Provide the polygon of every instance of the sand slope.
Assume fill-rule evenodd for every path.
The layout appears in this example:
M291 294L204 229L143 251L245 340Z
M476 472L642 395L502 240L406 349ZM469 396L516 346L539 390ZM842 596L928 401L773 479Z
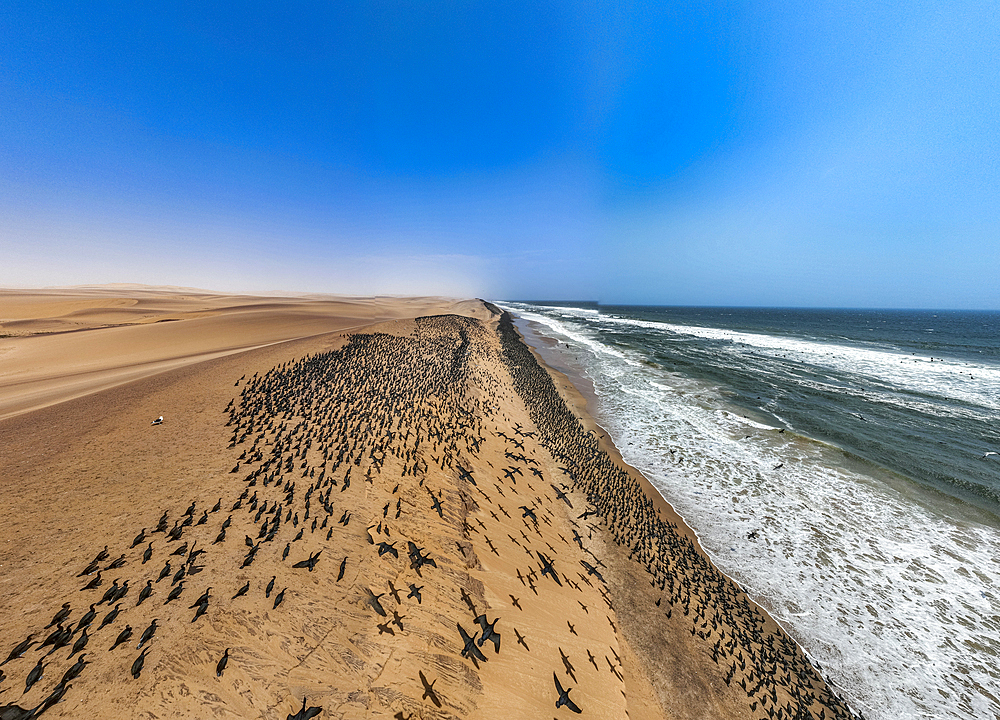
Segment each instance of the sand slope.
M131 285L123 295L122 288L76 288L26 292L0 289L0 419L178 367L276 342L355 327L389 319L444 312L455 312L482 316L481 304L437 298L270 297L219 295L196 291L161 291Z

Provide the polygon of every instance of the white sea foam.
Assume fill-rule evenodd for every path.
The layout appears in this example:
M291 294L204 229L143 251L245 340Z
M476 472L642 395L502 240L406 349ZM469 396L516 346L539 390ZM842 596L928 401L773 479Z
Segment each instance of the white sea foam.
M577 331L568 325L548 316L529 312L519 311L518 315L525 319L547 325L553 330L579 345L585 347L592 352L598 355L606 355L616 358L629 365L639 364L634 360L629 358L623 353L605 344L595 340L585 333ZM565 314L563 316L568 318L573 316Z
M877 720L1000 718L1000 573L995 560L1000 554L1000 533L971 510L944 498L929 500L926 491L848 465L836 448L767 431L765 425L739 416L712 385L651 368L629 354L603 344L594 331L569 319L518 311L578 350L569 357L593 381L598 400L595 410L629 463L639 468L690 523L721 569L736 579L783 624L823 668L855 708ZM797 353L811 363L885 378L901 357L885 351L815 342L628 320L660 332L714 335L770 352ZM986 391L947 384L954 366L936 362L908 368L897 380L928 394L944 392L957 399L964 392L978 404L993 400ZM972 370L977 374L997 371L984 365ZM759 532L756 542L746 538L751 529Z
M650 331L728 342L746 352L760 351L821 368L826 368L857 377L861 386L872 382L926 394L933 397L940 396L993 410L1000 410L1000 367L991 364L962 362L921 355L903 353L845 343L837 344L822 340L808 340L777 335L734 331L725 329L653 322L604 315L600 320L626 327L635 327Z

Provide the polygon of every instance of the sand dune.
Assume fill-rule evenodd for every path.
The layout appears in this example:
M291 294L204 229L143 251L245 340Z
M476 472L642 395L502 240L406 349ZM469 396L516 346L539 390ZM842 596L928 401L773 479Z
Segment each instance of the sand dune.
M494 308L478 302L363 300L309 302L219 298L180 301L170 293L160 308L210 314L178 321L19 337L23 381L3 385L15 401L20 388L52 380L51 404L0 419L0 461L5 473L0 506L0 593L8 610L0 618L0 661L31 632L35 645L0 668L0 704L34 709L66 687L45 717L160 718L286 718L307 704L326 718L572 717L633 718L749 718L797 708L816 718L843 711L780 630L710 565L679 518L593 431L579 397L562 377L554 386ZM64 646L38 649L62 603L69 603ZM85 648L70 656L84 634L76 628L92 603L96 605ZM83 590L99 574L83 573L104 547L98 588ZM107 589L129 583L121 600L99 603ZM45 672L25 693L25 680L40 659ZM368 322L362 330L323 332L323 323L349 328ZM59 682L85 656L78 678ZM140 651L139 636L153 626L156 632ZM670 593L656 583L669 566ZM73 346L90 359L60 357ZM101 390L93 380L102 371L111 385ZM46 305L62 321L68 306ZM651 521L659 534L634 534ZM128 625L131 639L110 649ZM74 372L87 382L73 388Z
M124 297L119 288L78 288L40 291L0 291L0 419L178 367L268 344L357 327L388 319L446 312L481 313L476 304L439 298L271 298L158 291L132 286Z

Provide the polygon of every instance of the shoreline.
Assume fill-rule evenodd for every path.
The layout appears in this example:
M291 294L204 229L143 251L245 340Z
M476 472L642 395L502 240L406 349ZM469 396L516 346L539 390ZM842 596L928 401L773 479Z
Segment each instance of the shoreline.
M948 504L966 507L972 514L982 514L990 518L989 523L995 525L1000 518L1000 499L991 488L964 482L959 478L951 478L946 481L938 482L886 458L880 458L848 442L849 438L838 438L815 427L803 429L766 409L749 403L730 387L722 396L728 407L729 412L770 428L787 430L790 435L842 454L845 460L844 466L862 473L878 476L897 488L902 484L915 487L913 494L923 503L936 507L939 499ZM880 352L909 361L920 362L912 357L914 353L907 349L885 349ZM975 361L971 356L956 355L950 361L953 366ZM966 457L979 458L989 447L988 441L983 441L983 449L964 453ZM705 382L711 387L725 386L716 379L699 379L692 377L696 382ZM846 344L837 347L856 349L860 347L856 340L844 337ZM717 321L706 326L712 330L728 331L719 325ZM766 332L759 328L745 331L757 335L766 336ZM523 319L527 322L545 328L547 324L534 320ZM989 360L980 360L987 366L992 366ZM821 342L829 345L832 341L828 338Z
M575 394L579 396L579 403L567 401L574 413L578 414L583 422L599 429L602 437L602 445L613 458L641 478L643 485L654 502L662 501L672 514L678 518L681 529L691 537L700 551L705 553L715 563L702 545L698 532L689 522L638 468L628 464L614 440L610 431L600 424L588 409L597 399L591 380L574 373L572 376L563 370L557 370L547 363L535 347L525 340L526 344L536 357L540 365L555 377L564 378L576 391ZM728 578L739 586L761 610L769 615L776 623L781 624L764 605L754 599L737 579ZM584 392L575 388L577 384L584 385ZM550 339L536 332L539 339L546 340ZM807 440L813 439L803 436ZM782 626L782 630L789 631Z
M555 384L571 409L585 425L599 429L600 444L615 460L641 480L643 486L653 503L662 503L677 520L681 530L690 536L698 550L706 555L714 566L716 562L702 544L698 532L658 489L649 481L641 471L625 461L610 432L598 422L588 409L591 403L598 401L590 379L573 372L568 368L558 369L546 361L539 350L517 327L522 340L536 358L539 363L552 377ZM763 603L752 595L739 580L719 570L744 593L755 606L795 642L801 652L815 666L817 662L787 626ZM558 345L557 341L531 328L531 332L540 341ZM806 436L801 436L806 440L830 446L847 453L840 448ZM833 688L840 690L833 681L823 675L824 681ZM533 321L521 319L528 325L535 325ZM568 385L564 394L564 384ZM890 471L873 466L886 472Z
M450 314L394 319L355 330L301 338L182 367L0 421L10 494L0 502L0 520L12 530L0 548L0 587L15 612L0 620L0 656L33 631L36 644L61 602L69 602L72 628L116 576L133 582L110 629L93 630L100 650L46 657L33 648L1 668L0 702L33 708L58 689L57 678L84 654L89 667L45 717L97 714L103 717L280 716L297 711L303 701L345 716L495 717L503 713L570 715L557 690L560 684L590 717L743 718L797 702L819 712L822 681L794 681L806 667L781 630L718 573L661 495L621 459L609 436L591 442L583 396L568 382L561 402L535 383L563 384L486 304L465 306L475 317ZM106 651L127 621L138 636L152 617L161 620L139 678L128 676L136 647ZM596 470L646 496L641 515L624 516L596 481ZM103 545L125 564L107 572L100 591L80 591L88 576L76 577ZM462 644L458 629L478 637L477 613L495 624L497 646L478 644L488 663ZM674 596L651 584L646 567L658 547L673 570L656 576L679 590ZM176 528L191 503L190 523L176 542L152 531L163 512ZM48 670L21 699L17 687L40 656ZM190 571L183 580L153 582L164 559ZM550 438L545 428L558 417L582 429ZM280 608L263 590L272 575L287 593ZM188 606L208 585L211 599L192 621ZM635 533L639 516L659 527L657 534ZM230 540L216 538L224 516L231 515ZM261 550L248 566L242 536ZM144 583L154 591L146 604L133 604ZM224 677L213 671L224 650L230 658ZM163 602L170 589L180 586L180 602ZM419 567L412 548L437 565ZM314 557L315 569L290 566ZM112 606L98 605L95 626ZM191 539L186 556L170 553ZM151 563L139 558L150 540ZM166 417L161 427L148 426L159 413Z
M666 506L671 514L680 520L682 531L690 536L692 546L713 570L737 588L744 601L749 601L763 619L762 624L769 633L786 638L793 645L794 650L790 651L794 662L802 662L793 658L798 654L804 661L803 671L814 676L813 682L827 691L832 687L819 673L804 653L802 649L772 617L769 613L751 599L737 582L730 579L717 569L709 556L701 549L694 532L661 495L638 470L624 463L609 434L605 431L598 442L607 447L605 451L614 458L617 465L625 470L627 474L639 482L648 501L654 506ZM524 343L525 347L537 358L540 367L550 376L556 376L552 387L562 394L558 389L565 374L553 370L540 359L535 349ZM831 696L832 711L835 717L849 717L853 714L844 702ZM574 413L583 423L599 427L590 415L582 407L576 407ZM657 667L655 659L651 657L647 667ZM585 399L579 392L574 391L584 403ZM696 633L692 629L691 636ZM626 566L632 563L625 562ZM656 652L651 646L650 650ZM520 332L515 329L520 337ZM727 678L726 684L730 685ZM752 694L748 692L748 698Z
M624 412L618 397L601 395L608 409L603 418L636 446L627 448L628 456L662 488L666 497L676 494L682 514L705 531L704 544L719 566L796 641L804 655L827 676L826 681L857 711L869 717L906 717L924 714L961 718L982 715L996 704L995 694L979 692L997 677L988 661L996 645L992 626L995 574L989 571L990 546L996 546L996 515L984 506L878 465L829 442L791 431L780 437L798 437L809 452L791 453L792 457L808 455L814 467L826 468L827 477L850 479L842 485L830 481L831 493L818 493L813 507L848 513L847 530L841 535L820 523L776 513L769 519L768 537L799 538L797 543L770 542L764 552L749 551L741 539L769 514L768 506L787 511L780 498L747 503L753 510L730 513L742 488L729 481L738 461L729 466L721 453L706 449L706 458L720 461L720 472L703 464L697 488L685 481L686 469L673 466L665 449L650 438L670 432L670 422L652 422L644 429L642 415ZM559 355L556 364L590 368L612 388L617 387L613 372L603 376L599 366L574 361L587 353L574 344L564 352L555 332L545 356ZM900 556L935 569L933 579L895 572ZM957 566L984 568L985 575L977 572L966 587L962 573L948 578L947 592L936 581ZM973 607L970 626L937 609L951 605ZM930 646L931 665L920 661L927 638L951 637L955 644ZM987 650L968 656L955 650L959 640L983 643ZM926 517L927 522L901 522L902 534L893 528L902 514ZM664 393L657 402L685 406L687 401ZM802 529L821 528L819 543L812 544ZM786 495L795 497L803 488L794 475ZM882 527L857 519L894 516ZM548 325L525 319L542 338ZM702 439L695 434L683 453L687 457ZM798 575L804 582L782 585L782 579ZM911 643L908 630L916 626L924 629ZM856 509L836 501L836 497L856 500ZM782 492L781 478L775 472L774 492ZM886 500L880 504L860 502L872 496ZM974 679L965 675L966 662L972 664ZM713 492L712 477L720 479L719 493ZM733 412L731 408L713 402L712 407ZM765 478L772 464L761 463ZM836 557L829 566L816 561ZM874 536L866 527L880 527ZM871 547L876 558L865 558Z
M996 625L998 575L992 561L1000 541L995 514L933 486L871 464L847 452L852 432L873 434L868 450L891 444L898 455L952 457L956 463L948 481L980 475L984 487L993 483L996 458L973 452L977 445L990 445L978 429L988 425L992 376L976 371L977 385L950 383L953 372L942 364L896 365L860 348L856 358L827 354L834 336L851 337L856 326L821 314L826 330L804 340L798 354L785 337L795 325L760 321L760 340L740 346L718 343L708 330L687 335L657 330L671 313L633 308L601 317L512 304L540 334L549 334L558 344L541 343L544 358L594 379L598 391L595 417L611 431L627 460L641 470L699 531L703 544L723 571L743 584L792 633L856 711L878 718L921 717L973 718L991 714L997 708ZM734 401L754 399L804 428L830 427L829 434L848 438L844 445L759 428L739 417ZM722 312L707 317L704 327L725 329L728 319ZM925 396L915 390L936 377L942 382ZM970 333L953 336L949 346L958 346ZM894 442L911 430L910 445Z

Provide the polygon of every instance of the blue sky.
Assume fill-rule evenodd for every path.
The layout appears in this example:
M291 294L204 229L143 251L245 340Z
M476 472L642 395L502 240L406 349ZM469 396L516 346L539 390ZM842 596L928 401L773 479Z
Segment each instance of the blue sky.
M418 293L674 304L1000 308L1000 82L1000 10L994 2L553 2L544 4L491 2L107 3L13 2L6 4L0 28L0 286L29 286L116 282L186 285L223 290Z

